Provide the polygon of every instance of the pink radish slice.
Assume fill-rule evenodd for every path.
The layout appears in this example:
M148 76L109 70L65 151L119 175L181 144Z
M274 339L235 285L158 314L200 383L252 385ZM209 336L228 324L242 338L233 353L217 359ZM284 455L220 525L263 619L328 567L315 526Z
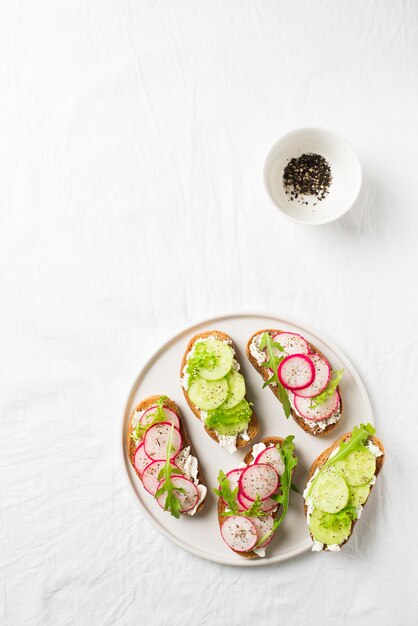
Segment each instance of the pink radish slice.
M189 479L184 476L179 476L171 475L171 482L175 488L173 492L180 504L180 512L185 513L193 509L197 504L199 497L197 486ZM159 505L164 509L165 503L166 503L167 493L163 492L157 499ZM163 484L162 480L158 487L158 488Z
M161 480L158 476L161 470L165 466L165 461L153 461L143 470L142 479L144 488L152 495L155 495L159 484ZM180 469L174 464L171 466L175 468L181 473Z
M278 368L278 377L282 385L287 389L294 391L305 388L312 384L315 377L315 369L312 361L308 356L301 354L295 354L285 357L284 359L280 364Z
M286 332L282 332L277 334L273 337L273 340L281 345L286 355L299 354L308 354L310 350L308 342L300 335L295 333Z
M326 387L331 377L331 369L329 364L325 358L317 354L308 355L314 366L315 372L315 378L311 385L303 389L295 391L295 394L302 397L311 397L319 395Z
M240 510L248 510L252 506L253 502L245 497L241 492L238 492L237 499ZM263 511L267 513L278 507L278 503L273 499L269 497L261 502L261 507Z
M226 474L226 476L228 480L229 487L232 493L238 486L239 479L243 471L242 467L237 469L232 470ZM227 504L223 498L222 497L222 501L223 501L226 506Z
M239 552L246 552L251 550L256 545L257 539L257 533L256 528L252 521L248 518L243 516L231 516L224 521L221 527L221 535L226 544L232 549Z
M253 523L256 529L257 535L257 543L268 533L273 529L274 519L272 515L268 515L263 517L251 517L249 518ZM270 543L273 538L274 534L272 533L259 547L261 548L266 547Z
M309 407L313 398L304 398L294 395L294 404L297 411L301 416L309 420L313 420L317 421L329 418L339 407L340 403L339 393L335 391L332 396L323 403L314 408Z
M248 499L254 501L259 494L261 500L265 500L274 494L279 485L279 477L276 470L272 466L265 464L253 464L244 469L239 480L239 489L243 496Z
M144 426L152 423L153 419L154 419L157 408L157 406L152 406L146 410L143 414L140 419L140 424ZM175 425L180 430L180 422L178 417L176 413L171 409L167 407L162 407L165 415L165 419L161 421L169 422Z
M144 436L144 445L145 453L153 460L165 460L167 453L167 446L169 441L171 430L173 427L172 442L173 449L171 453L170 459L174 459L181 448L182 438L179 429L168 422L159 422L150 427L146 432Z
M136 469L141 477L145 468L150 464L151 460L146 454L144 448L144 443L142 442L136 449L134 457L134 464Z
M261 463L271 465L275 469L279 476L283 474L285 470L285 466L281 455L279 451L276 446L271 446L260 452L254 461L254 464Z

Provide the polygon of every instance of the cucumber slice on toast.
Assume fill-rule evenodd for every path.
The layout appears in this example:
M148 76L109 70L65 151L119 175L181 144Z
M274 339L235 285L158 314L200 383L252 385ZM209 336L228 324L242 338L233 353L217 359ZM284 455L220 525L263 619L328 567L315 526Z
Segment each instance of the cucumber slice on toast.
M213 338L208 338L200 342L205 344L209 353L215 357L213 365L201 367L198 371L198 375L202 378L208 381L221 380L231 370L233 362L233 351L230 345L219 339Z
M344 508L347 504L349 497L349 489L345 479L330 467L321 472L316 479L311 490L310 495L313 506L323 512L330 513L336 513Z
M209 381L197 376L188 390L189 399L200 409L205 410L210 410L218 408L226 400L228 393L228 384L225 378L217 381Z
M233 370L226 375L226 379L228 383L228 394L227 398L222 407L222 408L227 409L233 408L235 406L244 398L246 391L245 380L242 374L235 370Z
M350 493L349 502L354 506L358 506L363 505L366 501L370 492L370 487L367 483L366 485L362 485L355 487L350 488Z
M310 516L309 528L311 533L315 540L328 545L339 545L349 537L351 531L352 521L347 517L335 516L335 522L330 515L315 509Z
M372 479L376 470L376 457L368 449L364 448L353 452L347 456L345 460L337 462L334 466L336 471L346 480L349 485L353 487L368 484Z

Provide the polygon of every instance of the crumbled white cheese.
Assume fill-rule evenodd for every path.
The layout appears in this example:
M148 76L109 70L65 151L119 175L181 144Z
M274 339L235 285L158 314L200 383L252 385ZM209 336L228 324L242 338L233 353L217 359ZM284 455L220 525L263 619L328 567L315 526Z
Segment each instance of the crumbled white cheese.
M341 546L337 544L330 544L332 545L327 545L327 550L333 552L339 552L341 550Z
M376 482L376 475L374 475L371 480L369 484L371 486L375 484Z
M140 419L144 413L144 411L135 411L133 418L131 423L134 428L138 425Z
M322 550L324 546L324 544L316 540L314 540L311 551L316 552L318 552Z
M368 449L377 457L379 457L383 455L383 453L378 446L373 443L372 440L369 439L367 445Z
M249 441L250 439L249 435L248 434L248 429L246 428L245 430L240 433L241 438L246 441Z
M257 456L265 449L266 449L266 445L262 442L261 442L254 445L251 453L253 458L253 462L254 462Z
M364 507L360 505L356 507L356 519L360 519L362 512L363 508Z
M218 433L216 433L218 437L220 447L224 448L231 454L235 452L237 450L236 445L236 436L222 435Z
M253 549L254 553L255 553L260 557L265 557L265 552L266 554L265 548L258 547L260 548L255 548Z
M260 342L263 334L259 334L254 336L251 342L250 347L250 352L251 356L255 359L258 365L262 365L267 359L267 357L265 353L259 349Z

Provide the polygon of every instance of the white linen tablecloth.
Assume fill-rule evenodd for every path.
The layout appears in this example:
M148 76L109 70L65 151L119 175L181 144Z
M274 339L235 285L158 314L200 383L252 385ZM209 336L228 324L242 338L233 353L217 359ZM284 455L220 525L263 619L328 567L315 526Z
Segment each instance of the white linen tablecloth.
M192 624L206 625L329 624L415 624L417 619L417 446L418 190L417 125L418 5L405 0L355 1L108 0L72 1L4 0L0 6L0 356L0 622L8 626L29 625ZM270 568L238 569L203 561L167 542L143 517L127 489L119 459L120 418L126 394L146 355L178 328L211 314L251 309L274 311L317 328L342 348L358 368L372 398L378 431L387 448L387 465L352 540L340 554L308 554ZM355 208L337 223L322 227L303 227L286 221L269 202L262 184L263 159L274 140L292 128L311 125L328 126L351 140L363 164L364 186Z

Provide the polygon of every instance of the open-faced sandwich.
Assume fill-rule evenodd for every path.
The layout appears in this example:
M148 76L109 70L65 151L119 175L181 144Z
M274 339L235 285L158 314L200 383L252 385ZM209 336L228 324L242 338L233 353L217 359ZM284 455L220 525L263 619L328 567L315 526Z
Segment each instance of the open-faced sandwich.
M174 517L179 518L180 514L191 517L203 507L207 489L201 482L202 478L199 472L198 461L192 450L178 407L174 402L165 396L154 395L147 398L136 406L130 417L128 448L130 461L145 488L157 501L160 506L171 513Z
M221 535L227 545L240 556L248 558L264 557L266 549L287 513L292 476L298 460L294 455L293 435L283 439L275 437L267 438L254 445L252 451L248 453L240 467L227 473L220 471L218 476L219 488L214 491L218 496L218 518Z
M253 366L261 375L265 381L263 387L269 386L272 391L282 404L286 417L292 416L296 423L308 433L317 436L322 436L329 433L335 427L342 417L343 406L339 386L344 370L333 371L327 359L318 349L299 334L280 330L267 329L256 332L250 339L247 345L247 356Z
M355 427L352 432L344 435L322 453L314 462L310 470L309 481L304 492L305 512L311 536L314 542L312 550L338 551L349 539L366 503L378 475L383 466L385 453L383 445L375 435L374 426L361 424Z
M221 331L209 331L195 335L189 342L181 363L181 383L185 397L192 411L202 422L208 435L231 453L235 452L238 447L243 447L254 438L258 430L257 419L251 405L246 398L246 388L244 376L239 372L240 366L236 358L236 352L232 339Z

